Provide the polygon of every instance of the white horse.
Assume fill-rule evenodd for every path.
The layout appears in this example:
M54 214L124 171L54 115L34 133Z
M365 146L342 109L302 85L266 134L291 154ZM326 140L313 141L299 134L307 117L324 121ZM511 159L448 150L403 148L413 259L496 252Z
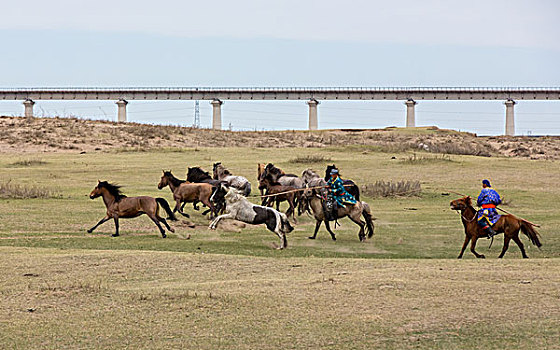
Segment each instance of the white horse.
M281 241L281 246L276 249L282 249L287 247L287 240L286 235L294 229L290 224L286 215L272 208L252 204L237 189L221 184L209 200L214 201L220 201L225 199L226 203L226 214L218 216L210 223L209 228L213 230L217 228L219 221L223 219L232 219L251 224L266 224L267 229L277 234Z
M251 184L248 179L242 176L235 176L219 162L213 164L213 179L226 182L228 186L233 187L241 191L241 192L245 197L251 194Z

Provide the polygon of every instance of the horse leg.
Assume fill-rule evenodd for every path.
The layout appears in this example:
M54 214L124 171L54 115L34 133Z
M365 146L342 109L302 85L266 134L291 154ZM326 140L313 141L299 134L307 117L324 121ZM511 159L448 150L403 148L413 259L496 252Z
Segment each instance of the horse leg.
M181 205L181 200L176 200L176 206L174 210L174 212L178 212L177 211L182 215L188 218L190 217L190 215L186 213L183 212Z
M161 222L164 224L168 231L172 232L173 233L176 231L167 223L166 219L161 217L157 214L156 213L156 218Z
M470 237L466 235L465 234L465 239L459 255L458 258L459 259L461 259L470 239Z
M476 245L478 238L477 236L473 236L471 240L471 245L470 249L473 254L478 258L484 258L486 257L482 254L479 254L475 251Z
M118 216L115 216L114 219L115 229L115 233L111 236L115 237L119 236L119 227Z
M194 200L193 203L193 209L198 211L199 209L198 205L197 207L198 200ZM184 208L184 205L183 206Z
M335 241L336 241L336 237L334 232L331 230L329 221L325 220L325 225L327 230L331 236L332 240Z
M307 237L310 239L316 239L317 234L322 222L323 221L318 220L317 219L316 224L313 236Z
M97 227L109 220L110 220L110 218L109 216L105 216L104 218L99 221L96 225L86 231L89 233L92 233Z
M206 199L202 199L202 203L206 205L209 209L211 213L211 220L214 217L216 210L214 206L209 200L208 198L204 198ZM203 213L203 214L208 212L208 210L204 212Z
M157 217L153 214L148 214L147 212L147 214L149 217L156 225L159 229L161 234L162 234L162 237L165 238L167 237L165 233L165 231L162 227Z
M364 227L365 229L365 222L359 219L355 219L353 218L354 217L348 216L353 222L360 226L360 230L358 234L358 236L361 242L365 242L365 232Z
M504 234L504 242L501 254L497 257L502 259L508 249L511 238L511 237L508 236Z
M296 211L295 205L294 204L292 199L292 201L288 200L289 208L287 212L286 213L287 216L292 215L293 219L295 224L297 224ZM291 214L288 214L289 213Z
M520 239L518 235L516 235L513 237L512 238L514 241L518 246L521 251L523 258L528 258L528 257L525 251L524 246Z
M234 216L230 214L224 214L217 217L210 223L209 228L213 230L217 228L217 224L223 219L234 219Z

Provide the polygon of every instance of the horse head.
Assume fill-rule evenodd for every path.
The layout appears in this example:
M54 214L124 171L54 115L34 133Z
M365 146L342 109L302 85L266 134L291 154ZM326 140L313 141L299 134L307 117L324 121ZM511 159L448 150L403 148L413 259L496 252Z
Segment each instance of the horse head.
M169 178L173 176L170 171L161 170L163 171L163 174L157 187L160 190L169 185Z
M452 210L464 210L470 207L472 207L472 201L470 196L467 196L462 198L456 199L450 202L451 211Z

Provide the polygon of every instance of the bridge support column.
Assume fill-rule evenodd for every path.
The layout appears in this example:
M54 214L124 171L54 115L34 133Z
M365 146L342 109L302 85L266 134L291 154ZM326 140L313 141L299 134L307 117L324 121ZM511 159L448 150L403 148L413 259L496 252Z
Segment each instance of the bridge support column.
M218 99L214 99L211 103L213 110L212 129L221 130L222 128L221 107L223 103L222 101Z
M405 103L406 107L407 107L406 120L406 127L415 127L415 105L418 103L412 99L408 99Z
M34 115L33 111L33 107L35 103L34 101L30 99L26 99L23 103L24 107L24 116L28 118L32 118Z
M309 106L309 122L308 126L309 130L317 130L318 128L318 109L317 107L319 103L320 102L314 99L310 99L307 103Z
M117 121L120 122L126 122L127 120L126 105L127 107L128 101L124 100L125 99L121 99L116 102L116 103L118 107L118 116Z
M515 134L514 110L514 105L516 104L515 100L509 99L505 102L506 110L505 132L506 137L507 136L514 136Z

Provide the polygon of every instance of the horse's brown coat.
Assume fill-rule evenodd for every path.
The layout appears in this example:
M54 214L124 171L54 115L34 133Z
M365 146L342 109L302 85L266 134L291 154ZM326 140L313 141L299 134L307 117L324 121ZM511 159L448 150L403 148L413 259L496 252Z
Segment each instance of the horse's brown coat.
M532 224L511 214L501 216L499 220L493 225L493 229L498 233L504 233L504 244L499 258L502 258L508 249L510 241L513 240L519 247L522 254L523 258L528 258L525 251L524 246L519 237L520 229L530 239L532 243L538 247L543 246L539 240L539 234ZM451 201L450 204L452 210L456 210L461 212L461 218L465 231L465 239L458 258L462 258L464 252L469 242L471 242L471 252L478 258L485 258L484 254L479 254L475 251L477 240L482 237L488 237L487 233L477 224L477 211L472 205L471 197L467 196L462 198Z

